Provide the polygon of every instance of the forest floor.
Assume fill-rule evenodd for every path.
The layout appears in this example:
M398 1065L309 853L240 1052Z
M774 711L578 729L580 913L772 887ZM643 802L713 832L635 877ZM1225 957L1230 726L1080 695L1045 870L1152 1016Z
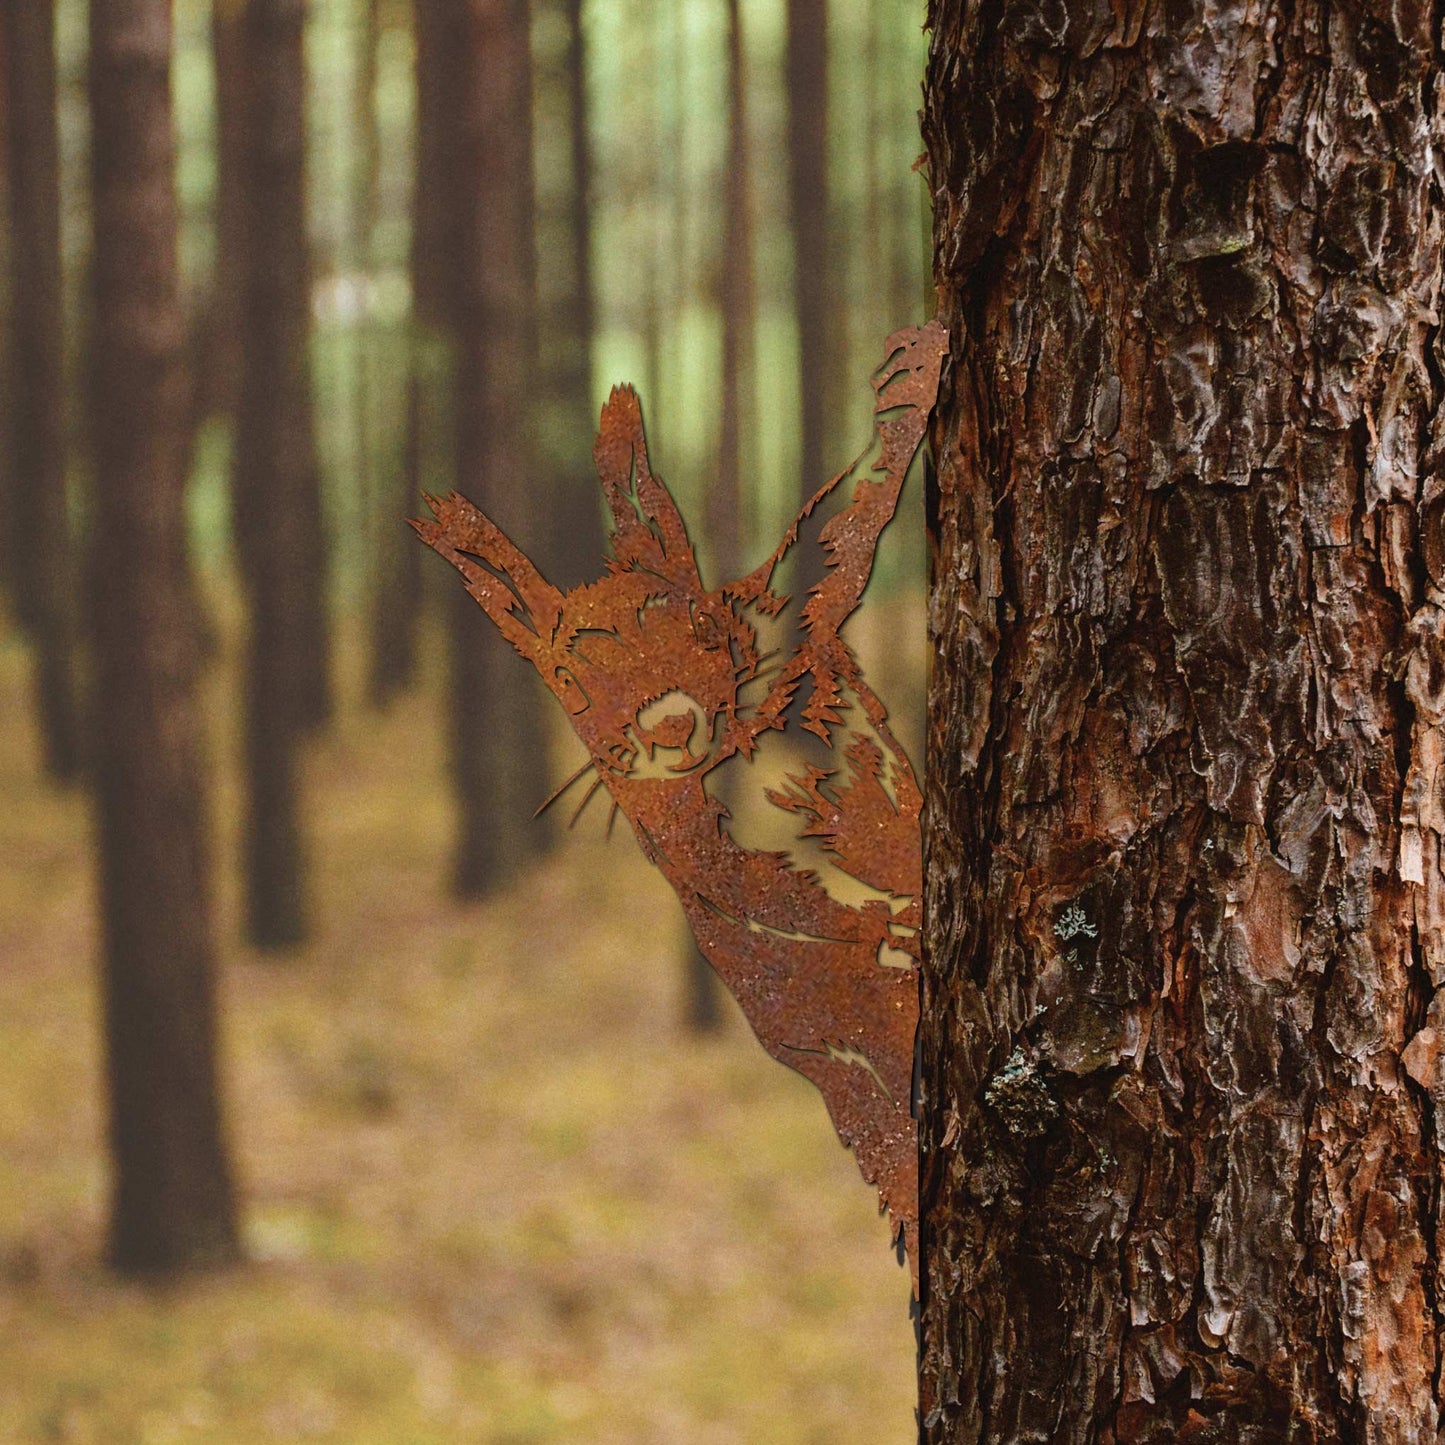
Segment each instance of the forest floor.
M486 903L461 908L444 896L449 815L442 770L444 731L433 687L377 715L350 705L307 760L316 943L287 956L263 956L238 944L237 798L231 668L212 668L213 763L226 1100L245 1209L246 1266L162 1290L117 1281L100 1266L106 1191L93 898L85 804L38 781L23 650L0 642L0 1441L114 1442L118 1445L316 1440L365 1445L485 1443L902 1445L913 1438L914 1346L906 1283L874 1204L810 1084L767 1059L729 1000L720 1034L694 1039L682 1029L682 916L664 881L647 868L622 822L607 842L600 799L538 869ZM349 696L356 695L355 650L341 657Z

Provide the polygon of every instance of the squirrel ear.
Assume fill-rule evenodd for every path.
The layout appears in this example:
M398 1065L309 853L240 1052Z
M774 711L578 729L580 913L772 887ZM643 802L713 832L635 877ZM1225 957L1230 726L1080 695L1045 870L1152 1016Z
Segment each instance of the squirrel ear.
M874 375L874 434L869 447L849 467L822 485L803 507L773 554L755 571L727 588L729 594L743 601L757 600L771 611L776 600L770 590L777 569L796 545L821 548L820 578L810 590L802 615L808 630L836 631L857 605L870 574L880 532L892 518L908 468L924 436L935 402L949 341L945 327L935 318L924 325L895 332L886 342L884 362ZM836 490L831 516L820 510ZM804 524L813 517L812 537L806 534Z
M594 462L614 523L613 548L617 562L624 568L644 568L675 582L702 590L695 559L681 514L667 489L650 471L639 397L631 386L614 387L603 409L594 449Z
M425 496L434 518L410 521L423 541L456 567L466 581L468 591L494 621L507 640L520 653L537 664L551 642L562 615L562 594L544 579L533 564L489 518L457 492L445 499Z

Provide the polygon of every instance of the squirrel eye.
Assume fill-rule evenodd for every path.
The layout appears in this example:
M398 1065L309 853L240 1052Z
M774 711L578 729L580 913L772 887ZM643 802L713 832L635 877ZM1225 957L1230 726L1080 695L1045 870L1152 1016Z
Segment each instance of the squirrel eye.
M590 699L572 672L564 667L558 667L555 672L558 695L566 711L571 715L578 715L590 706Z

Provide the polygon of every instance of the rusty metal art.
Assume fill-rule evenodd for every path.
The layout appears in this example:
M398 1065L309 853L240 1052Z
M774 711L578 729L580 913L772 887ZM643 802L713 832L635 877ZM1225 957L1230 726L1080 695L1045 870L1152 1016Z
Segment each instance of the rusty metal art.
M650 471L638 398L631 388L615 388L603 410L593 457L614 522L613 555L601 580L564 592L550 585L511 540L461 495L427 499L435 518L413 522L421 538L462 572L468 589L519 654L531 662L568 713L597 777L678 895L704 955L732 991L765 1049L818 1086L838 1134L889 1212L895 1241L902 1235L917 1289L917 1145L911 1108L921 914L920 792L915 775L840 630L859 601L935 399L947 336L937 321L891 336L884 365L875 376L875 435L868 452L814 494L772 556L742 579L707 590L672 496ZM798 819L797 838L818 840L829 865L852 881L831 892L821 871L801 867L784 853L744 847L718 790L719 768L752 759L763 736L792 722L827 746L829 766L808 762L766 797ZM786 659L767 669L759 634L781 616L789 599L772 589L780 567L831 500L842 504L815 535L821 559Z

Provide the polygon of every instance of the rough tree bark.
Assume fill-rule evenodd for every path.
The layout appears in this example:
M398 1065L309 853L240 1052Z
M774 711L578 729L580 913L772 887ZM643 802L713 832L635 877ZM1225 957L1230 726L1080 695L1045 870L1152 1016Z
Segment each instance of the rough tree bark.
M202 736L186 556L184 317L180 301L169 72L171 40L170 0L90 0L94 322L93 367L94 480L87 606L95 661L94 793L102 918L110 1137L114 1170L110 1249L114 1264L129 1271L174 1270L227 1261L236 1255L235 1213L218 1099L213 961Z
M7 134L10 226L8 364L10 387L9 467L13 497L15 596L18 616L34 643L36 700L45 767L59 782L74 780L82 762L75 675L77 622L67 500L64 347L54 0L6 0L0 8L9 121Z
M1440 14L1428 6L1179 0L1165 8L935 0L924 123L935 199L935 273L954 354L935 436L933 636L923 1057L926 1245L924 1439L931 1441L1436 1441L1445 1308L1440 1252L1445 940L1441 719L1445 719L1445 487L1442 483Z
M513 536L538 536L547 523L545 507L538 507L528 419L529 390L535 346L535 267L532 255L532 157L530 23L528 0L464 0L468 30L461 61L466 66L461 105L457 189L455 433L457 485ZM501 883L544 843L546 819L530 818L547 795L546 722L540 686L517 687L510 678L510 651L499 635L477 634L474 601L460 588L448 593L451 671L452 770L458 829L453 872L453 888L460 897L476 897Z
M245 845L248 937L260 947L285 947L302 941L306 931L304 844L297 773L302 736L325 718L330 698L324 579L326 540L321 511L310 370L310 272L305 203L304 0L247 0L243 22L243 150L240 154L241 374L232 478L234 530L249 616L244 693L248 810Z

